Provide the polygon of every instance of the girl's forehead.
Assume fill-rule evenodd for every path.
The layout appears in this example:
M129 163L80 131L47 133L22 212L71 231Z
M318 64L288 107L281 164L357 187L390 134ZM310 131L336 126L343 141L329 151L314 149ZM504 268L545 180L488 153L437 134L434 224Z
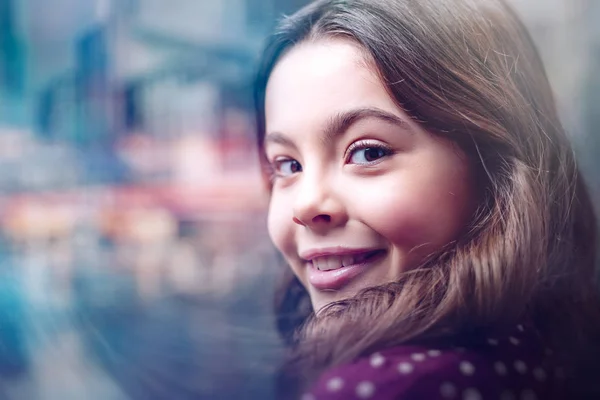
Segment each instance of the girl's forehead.
M300 44L288 51L276 65L268 81L265 100L265 107L267 130L286 130L291 126L306 125L308 116L313 121L323 122L332 115L354 108L376 107L392 112L397 112L398 110L372 63L365 58L364 50L350 40L336 38L307 42Z
M302 42L288 50L275 66L269 78L267 86L267 102L272 94L284 90L297 89L317 80L330 80L332 76L340 75L354 79L365 79L374 73L368 68L363 60L364 56L357 45L348 40L336 39L322 39L324 40Z

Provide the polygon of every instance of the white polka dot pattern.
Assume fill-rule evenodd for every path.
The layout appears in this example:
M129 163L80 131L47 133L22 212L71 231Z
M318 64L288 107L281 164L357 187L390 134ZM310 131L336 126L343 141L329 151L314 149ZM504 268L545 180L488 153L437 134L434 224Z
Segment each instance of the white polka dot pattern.
M449 382L446 382L442 384L440 388L440 392L441 396L445 399L454 399L457 395L457 389L455 385Z
M521 374L525 374L526 373L528 369L526 364L522 361L520 360L518 360L514 362L514 366L515 370Z
M482 396L480 392L477 389L473 388L467 388L463 393L463 397L462 395L463 400L482 400Z
M370 359L370 364L373 368L377 368L382 367L385 362L385 358L379 353L376 353L372 355Z
M537 400L538 398L534 391L530 389L525 389L521 394L520 399L523 400Z
M544 346L537 347L539 356L533 357L529 351L531 347L524 325L516 325L513 335L503 335L480 337L473 347L444 347L430 348L414 345L378 351L365 358L359 363L348 364L361 367L348 375L336 370L326 374L320 382L319 391L314 391L301 397L301 400L318 400L416 398L423 398L435 400L481 400L485 399L514 400L532 400L543 399L556 394L552 385L557 378L564 376L564 371L551 364L552 360L541 356L544 352Z
M506 365L502 362L498 361L499 362L494 363L494 369L498 375L503 376L507 375L507 369Z
M329 380L327 384L327 389L331 392L336 392L342 389L344 382L342 378L338 377Z
M441 351L436 349L430 349L432 350L428 350L427 354L431 357L437 357L441 355Z
M368 399L372 397L374 395L375 391L375 387L373 383L368 381L364 381L360 383L359 383L356 388L356 395L361 399Z
M398 371L402 374L410 374L414 369L413 365L411 363L405 362L403 362L398 365Z
M533 374L536 379L537 380L541 382L545 381L547 377L547 375L545 371L542 368L538 367L533 370Z
M466 361L462 361L459 365L459 368L462 374L466 376L472 376L475 372L475 367L470 362Z

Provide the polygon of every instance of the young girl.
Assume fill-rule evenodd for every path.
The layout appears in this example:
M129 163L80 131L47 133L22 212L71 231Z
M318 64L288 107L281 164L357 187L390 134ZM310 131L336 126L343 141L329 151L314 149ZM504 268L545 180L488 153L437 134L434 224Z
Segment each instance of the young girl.
M282 21L265 50L256 87L259 147L270 185L269 234L293 273L279 304L279 327L292 352L282 377L282 396L309 399L523 399L572 398L595 393L593 364L597 351L599 311L594 267L596 223L590 200L558 116L543 66L524 27L503 0L319 0Z

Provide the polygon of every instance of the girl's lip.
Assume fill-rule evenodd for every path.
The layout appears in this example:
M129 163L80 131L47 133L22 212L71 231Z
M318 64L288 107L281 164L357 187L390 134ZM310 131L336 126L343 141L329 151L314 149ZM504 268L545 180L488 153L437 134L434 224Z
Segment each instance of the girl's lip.
M336 256L353 255L372 252L381 250L377 248L348 248L339 246L341 247L334 247L318 249L312 249L304 251L299 254L302 259L309 262L313 259L318 257L329 256Z
M363 273L368 270L381 260L386 253L384 250L369 250L366 252L375 252L374 254L362 262L354 265L347 266L332 270L320 270L315 267L312 262L307 261L308 276L308 280L311 285L318 290L338 290ZM343 253L329 253L328 255L337 255ZM342 254L349 254L348 251Z

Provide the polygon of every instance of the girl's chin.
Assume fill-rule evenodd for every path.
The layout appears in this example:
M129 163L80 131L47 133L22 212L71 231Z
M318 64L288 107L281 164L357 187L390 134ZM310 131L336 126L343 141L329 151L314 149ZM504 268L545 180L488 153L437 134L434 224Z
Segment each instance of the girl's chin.
M325 307L333 303L349 299L355 296L365 289L382 284L381 282L376 284L368 285L364 284L358 287L348 287L340 290L322 291L313 289L309 292L313 309L317 313Z

